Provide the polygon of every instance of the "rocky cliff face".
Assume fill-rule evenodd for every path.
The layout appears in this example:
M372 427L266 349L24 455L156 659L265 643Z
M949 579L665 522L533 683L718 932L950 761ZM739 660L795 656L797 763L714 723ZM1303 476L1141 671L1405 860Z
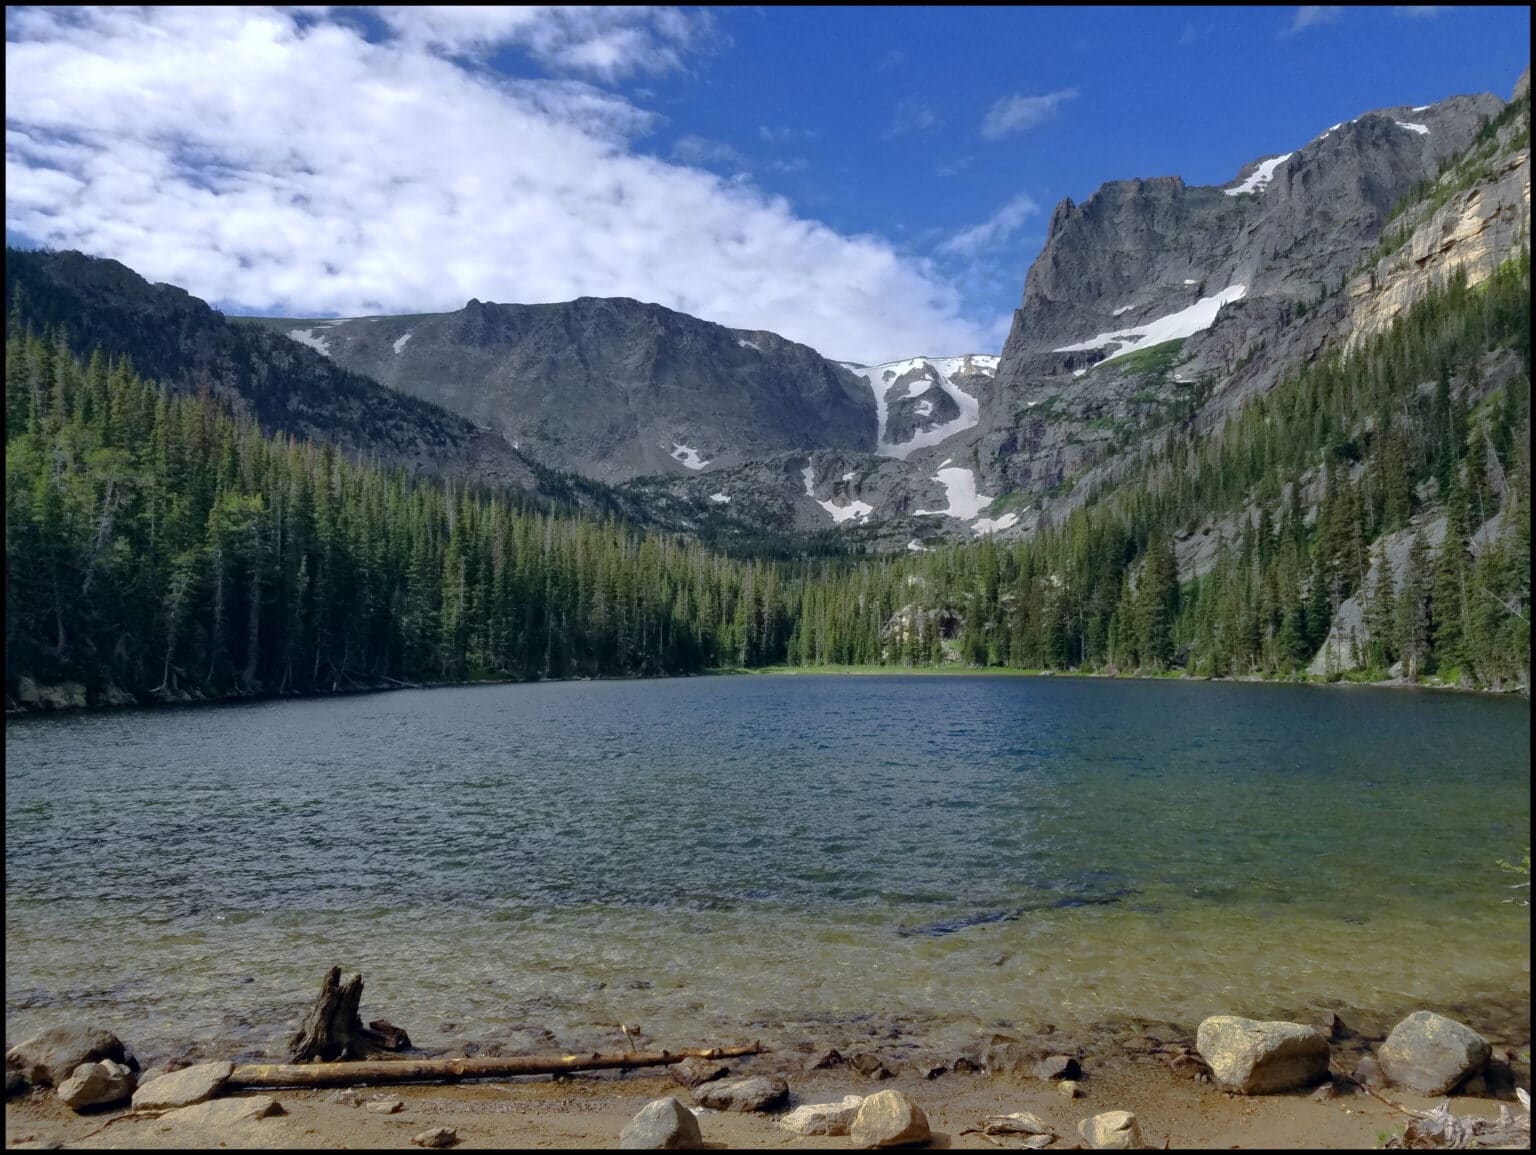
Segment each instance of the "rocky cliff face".
M1333 331L1338 315L1299 314L1331 299L1376 246L1393 205L1465 151L1503 102L1486 95L1454 97L1428 107L1383 109L1334 126L1292 152L1260 158L1222 187L1189 187L1176 177L1110 182L1080 205L1067 200L1056 207L1045 248L1026 276L1025 288L977 434L979 465L991 485L1033 495L1082 475L1118 446L1181 406L1205 407L1208 422L1256 390L1267 388L1291 364L1315 353Z
M583 298L569 303L538 305L491 304L473 300L454 313L323 322L275 322L278 328L317 347L337 363L484 424L541 461L609 482L655 473L680 475L731 466L786 450L836 449L873 451L876 441L876 414L871 392L854 374L805 347L768 332L733 330L654 305L621 298Z
M259 326L232 322L179 287L149 282L120 263L78 253L7 250L6 308L21 296L23 314L34 327L59 326L68 333L75 353L87 358L96 347L130 357L137 373L185 392L206 388L239 412L251 415L267 432L281 432L377 457L382 462L424 472L466 476L520 488L531 488L535 477L526 460L502 439L458 415L398 393Z

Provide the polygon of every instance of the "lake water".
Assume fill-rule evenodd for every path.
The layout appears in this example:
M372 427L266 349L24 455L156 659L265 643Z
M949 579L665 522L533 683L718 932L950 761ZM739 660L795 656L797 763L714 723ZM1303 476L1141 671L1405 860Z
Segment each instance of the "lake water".
M199 1043L209 1055L278 1053L331 964L365 974L364 1017L390 1018L425 1047L497 1042L520 1049L622 1045L621 1021L672 1049L744 1038L847 1037L889 1030L939 1044L1006 1022L1083 1022L1133 1015L1192 1024L1208 1013L1297 1014L1324 1006L1388 1015L1419 1007L1529 1018L1529 919L1494 860L1517 858L1530 839L1529 701L1415 691L1085 679L858 676L753 677L472 687L295 701L9 719L6 728L6 1037L12 1042L63 1018L102 1022L149 1058Z

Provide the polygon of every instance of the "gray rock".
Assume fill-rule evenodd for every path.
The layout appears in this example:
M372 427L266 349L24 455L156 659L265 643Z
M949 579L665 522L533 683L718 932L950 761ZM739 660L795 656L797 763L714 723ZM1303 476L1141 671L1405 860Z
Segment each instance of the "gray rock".
M773 1110L787 1102L789 1092L787 1083L782 1079L763 1076L755 1076L746 1078L706 1084L694 1090L694 1098L700 1105L718 1110L737 1112L764 1112Z
M806 1066L805 1071L813 1071L843 1065L847 1062L836 1048L827 1048L816 1055Z
M1201 1056L1209 1066L1213 1077L1222 1087L1244 1094L1265 1094L1311 1085L1326 1077L1330 1054L1328 1044L1313 1028L1295 1023L1274 1021L1262 1022L1231 1016L1211 1016L1199 1025L1196 1043Z
M209 1100L168 1111L160 1117L162 1122L200 1126L225 1127L238 1123L283 1115L285 1111L273 1097L266 1095L251 1096Z
M110 1105L130 1099L136 1086L133 1072L124 1064L108 1060L80 1064L73 1073L58 1086L57 1094L60 1100L77 1112Z
M1043 1080L1077 1079L1081 1074L1081 1068L1076 1058L1064 1055L1053 1055L1041 1060L1036 1067L1036 1076Z
M327 1101L341 1105L355 1107L361 1107L365 1101L363 1097L358 1091L351 1089L339 1089L332 1092L326 1097Z
M901 1091L889 1089L871 1095L864 1099L851 1125L849 1133L853 1146L868 1148L914 1145L927 1143L932 1136L926 1115L920 1107Z
M1143 1142L1136 1117L1129 1111L1110 1111L1082 1120L1078 1125L1079 1132L1089 1147L1095 1149L1132 1149L1141 1147Z
M183 1107L202 1102L217 1094L233 1072L234 1066L231 1062L222 1061L197 1064L141 1085L131 1098L134 1110L159 1110Z
M1465 1078L1482 1071L1491 1054L1491 1046L1481 1035L1459 1022L1429 1011L1418 1011L1397 1024L1377 1052L1381 1070L1390 1082L1425 1095L1444 1095Z
M879 1056L868 1052L859 1052L850 1057L848 1061L848 1066L865 1077L877 1080L893 1077L893 1073Z
M778 1125L789 1131L802 1135L823 1135L834 1136L847 1135L863 1101L863 1096L847 1095L839 1103L813 1104L799 1107L778 1119Z
M452 1146L460 1142L455 1128L440 1127L413 1135L411 1140L413 1144L427 1148L444 1148Z
M26 1077L16 1070L7 1069L5 1073L5 1095L7 1100L25 1093L30 1090L30 1084Z
M686 1087L691 1088L723 1078L731 1072L729 1066L723 1062L696 1058L687 1059L670 1067L669 1071L673 1079Z
M983 1064L991 1074L1033 1074L1036 1066L1042 1056L1039 1048L1024 1043L1020 1040L1010 1036L994 1035L983 1052Z
M51 1028L12 1047L6 1054L6 1070L16 1072L35 1087L55 1087L71 1076L81 1064L106 1059L127 1065L130 1069L137 1070L137 1063L120 1039L108 1030L81 1025L63 1025Z
M674 1097L668 1096L648 1102L621 1131L618 1145L625 1149L696 1149L704 1146L697 1118Z
M400 1112L404 1107L403 1101L399 1099L376 1099L364 1102L364 1109L374 1113L385 1114L392 1114Z

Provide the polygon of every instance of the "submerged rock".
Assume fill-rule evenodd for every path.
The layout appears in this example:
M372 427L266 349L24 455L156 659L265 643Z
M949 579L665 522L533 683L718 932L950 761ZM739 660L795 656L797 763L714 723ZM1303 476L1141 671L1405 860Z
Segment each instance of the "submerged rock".
M647 1103L622 1130L619 1139L619 1146L624 1149L663 1149L670 1150L697 1149L704 1145L697 1118L674 1097L667 1096Z
M1425 1095L1440 1095L1449 1091L1464 1079L1482 1070L1490 1058L1491 1046L1480 1034L1455 1020L1429 1011L1418 1011L1397 1024L1377 1052L1382 1072L1393 1083Z
M1281 1021L1261 1022L1233 1016L1211 1016L1198 1027L1196 1046L1201 1056L1210 1067L1213 1078L1224 1088L1244 1094L1267 1094L1311 1085L1326 1077L1330 1054L1328 1044L1312 1027Z
M931 1133L928 1121L922 1109L901 1091L890 1089L873 1094L864 1099L851 1125L849 1133L854 1146L870 1148L921 1144L929 1141Z

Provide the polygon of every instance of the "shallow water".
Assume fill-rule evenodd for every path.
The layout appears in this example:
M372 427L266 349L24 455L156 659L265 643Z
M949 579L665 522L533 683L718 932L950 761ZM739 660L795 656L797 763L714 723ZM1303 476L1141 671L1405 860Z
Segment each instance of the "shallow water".
M63 1017L90 1016L152 1056L195 1041L218 1053L278 1051L330 965L365 973L364 1017L389 1017L427 1047L465 1039L586 1046L621 1041L620 1021L673 1048L740 1036L902 1029L938 1041L1004 1021L1085 1021L1128 1015L1191 1022L1212 1012L1271 1014L1324 1005L1378 1010L1529 1005L1529 918L1494 865L1530 842L1529 702L1477 696L1360 689L1064 679L863 676L700 679L475 687L255 704L11 719L6 732L6 1038L14 1040Z

